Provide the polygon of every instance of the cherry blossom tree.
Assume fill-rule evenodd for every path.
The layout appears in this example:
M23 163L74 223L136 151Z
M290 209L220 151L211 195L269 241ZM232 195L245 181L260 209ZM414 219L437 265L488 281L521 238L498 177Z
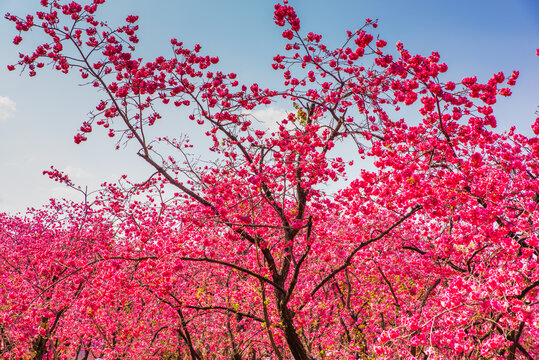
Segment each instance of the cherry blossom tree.
M42 10L24 17L5 14L20 33L13 40L18 45L28 30L41 30L47 39L9 69L19 68L31 76L48 67L66 73L77 71L85 82L101 92L102 98L73 141L85 142L95 126L102 126L121 143L137 143L137 155L156 172L144 183L134 184L124 177L118 186L107 184L91 205L52 203L48 209L30 211L27 218L2 216L2 258L1 354L6 358L54 359L80 357L180 359L533 359L539 357L539 291L537 223L539 141L514 132L498 134L492 107L499 96L510 96L519 74L496 73L485 84L470 76L459 81L443 81L448 68L435 51L428 56L410 54L399 42L394 53L385 50L387 43L373 34L378 24L369 19L335 48L323 43L320 34L302 31L295 9L286 2L275 5L274 20L286 42L283 55L275 55L272 67L284 77L282 89L268 89L257 83L241 85L235 73L212 70L220 58L203 54L199 44L192 49L172 38L173 54L146 62L136 54L138 16L129 15L122 26L113 27L93 15L105 0L84 3L41 0ZM187 137L158 133L164 108L173 106L184 110L210 141L215 162L203 164L195 160L202 150ZM285 104L290 110L275 132L261 127L250 113L273 103ZM375 168L362 170L359 178L348 181L346 172L352 165L335 147L342 143L354 148L357 162L370 158ZM65 175L52 169L46 174L73 187ZM531 128L539 134L539 119Z

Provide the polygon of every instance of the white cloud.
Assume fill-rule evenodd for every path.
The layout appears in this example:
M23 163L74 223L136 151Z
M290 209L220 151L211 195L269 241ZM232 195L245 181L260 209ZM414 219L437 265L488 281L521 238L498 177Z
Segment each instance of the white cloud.
M69 165L62 169L62 173L63 172L68 175L71 179L84 179L90 177L90 173L84 169L79 167Z
M48 191L50 191L49 196L50 198L61 199L61 198L65 199L69 199L75 201L80 201L81 199L81 195L79 192L67 187L68 186L59 185L58 186L54 186Z
M11 98L3 96L0 96L0 121L6 120L14 116L14 115L16 111L16 103Z
M250 113L248 113L252 116L257 120L266 128L271 131L277 131L279 127L279 123L283 120L287 118L288 112L282 109L269 107L261 110L257 110Z

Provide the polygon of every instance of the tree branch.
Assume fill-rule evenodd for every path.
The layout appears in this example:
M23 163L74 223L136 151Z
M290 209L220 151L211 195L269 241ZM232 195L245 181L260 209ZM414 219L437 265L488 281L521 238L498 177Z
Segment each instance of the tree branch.
M363 248L383 238L384 237L395 228L422 208L420 205L416 205L406 214L384 231L377 236L365 242L364 242L354 249L345 261L345 263L333 271L324 278L311 292L311 296L314 296L319 289L323 286L336 275L351 265L351 262L356 253L360 251Z

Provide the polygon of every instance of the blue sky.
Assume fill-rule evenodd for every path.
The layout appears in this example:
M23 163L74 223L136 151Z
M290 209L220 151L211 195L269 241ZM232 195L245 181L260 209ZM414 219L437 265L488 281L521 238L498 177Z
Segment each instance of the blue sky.
M322 34L327 44L337 45L344 39L346 29L354 30L362 25L365 18L379 19L379 34L391 45L400 40L412 52L426 54L436 50L449 67L445 80L458 80L465 76L476 75L485 82L494 72L519 70L521 75L510 99L499 101L495 108L500 130L514 125L527 135L539 102L539 58L535 54L539 44L539 0L466 0L438 1L414 0L404 1L382 0L290 0L302 21L303 30ZM7 65L16 62L19 49L11 44L15 31L5 19L0 24L0 164L0 211L18 212L29 206L37 207L51 197L65 196L80 200L79 195L56 184L40 173L52 165L67 171L78 184L95 190L102 181L114 181L124 173L140 181L152 171L138 159L133 148L117 151L103 132L95 132L85 144L75 145L71 139L99 98L92 88L78 86L79 80L76 76L65 76L48 70L31 79L6 70ZM170 55L169 38L176 37L190 46L200 43L206 53L220 56L222 69L239 73L244 83L256 82L265 87L278 87L281 79L269 68L273 55L282 52L281 28L274 25L272 19L273 1L261 0L156 0L152 2L139 0L108 0L98 14L114 25L130 14L140 15L140 36L139 55L148 59ZM31 12L39 5L39 0L0 0L0 11L21 15ZM36 36L32 34L22 42L22 50ZM278 113L287 109L269 109L268 114Z

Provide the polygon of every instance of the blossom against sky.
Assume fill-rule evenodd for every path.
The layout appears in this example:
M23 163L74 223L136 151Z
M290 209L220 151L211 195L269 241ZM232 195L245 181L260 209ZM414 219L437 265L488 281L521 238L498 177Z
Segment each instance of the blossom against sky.
M434 2L425 0L402 1L342 0L291 0L302 22L303 29L322 34L327 43L336 46L344 39L346 29L354 30L362 25L365 18L379 19L379 35L391 45L401 40L411 52L426 54L437 50L448 65L447 79L458 80L465 76L476 75L485 82L494 72L520 70L520 78L511 98L496 103L495 110L501 130L516 125L518 130L529 134L539 100L539 58L535 55L539 44L539 3L534 0L507 0ZM96 103L98 96L91 87L76 86L81 78L47 71L32 79L7 70L7 65L16 62L19 49L11 43L16 34L11 24L0 20L1 47L0 58L0 189L0 211L22 211L29 206L37 207L51 197L67 196L80 201L80 195L53 182L41 173L52 165L69 173L73 181L92 190L104 181L114 182L124 173L140 181L151 172L134 154L136 149L114 151L115 143L99 130L82 145L73 144L73 136ZM265 87L279 87L281 79L270 67L273 55L283 52L282 30L273 24L273 2L240 0L225 1L161 0L154 2L135 0L110 0L100 9L100 17L109 19L111 24L119 23L129 14L140 15L140 37L138 56L148 58L171 55L170 38L178 38L189 46L200 43L205 53L220 56L220 68L239 73L241 82L250 83L256 82ZM0 10L22 15L38 8L39 0L0 0ZM265 115L259 114L263 119L287 110L270 108ZM163 120L177 122L182 131L181 114ZM29 36L20 44L23 48L32 41Z

